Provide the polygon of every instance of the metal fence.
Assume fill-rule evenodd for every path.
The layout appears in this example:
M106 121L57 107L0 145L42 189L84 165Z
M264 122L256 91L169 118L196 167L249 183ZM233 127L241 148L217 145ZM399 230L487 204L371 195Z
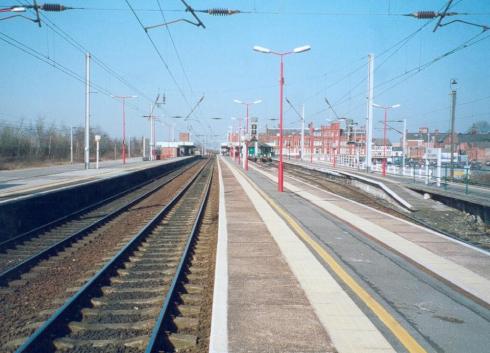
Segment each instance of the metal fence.
M386 174L408 183L419 183L431 186L439 187L442 189L464 192L468 194L472 192L471 186L490 187L490 167L480 165L478 169L470 165L466 166L457 165L453 171L452 177L449 164L444 164L439 168L434 165L408 165L408 161L404 169L399 165L395 165L391 164L387 165ZM366 171L364 162L352 156L345 155L339 155L335 156L335 164L333 156L320 154L313 154L313 162L329 165L330 167L343 168L354 171L362 172ZM372 164L372 172L378 174L382 174L382 163ZM305 155L305 161L310 161L310 154Z

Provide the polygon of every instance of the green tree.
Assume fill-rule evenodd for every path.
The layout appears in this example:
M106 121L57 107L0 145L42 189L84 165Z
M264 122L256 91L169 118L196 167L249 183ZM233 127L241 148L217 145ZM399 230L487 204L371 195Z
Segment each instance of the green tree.
M482 133L486 133L490 132L490 124L489 122L485 120L481 120L474 123L472 125L469 129L468 131L469 133L473 132Z

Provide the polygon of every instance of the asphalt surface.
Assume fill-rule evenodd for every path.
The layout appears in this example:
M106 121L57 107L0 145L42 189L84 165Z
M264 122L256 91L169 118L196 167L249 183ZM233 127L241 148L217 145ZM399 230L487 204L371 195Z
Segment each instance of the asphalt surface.
M281 194L276 191L276 184L258 173L250 170L248 174L261 188L302 225L305 230L322 244L351 275L399 321L428 352L460 353L465 352L483 353L489 351L490 343L490 310L480 306L431 276L420 270L404 259L392 253L382 246L367 238L358 231L336 219L300 197L287 191ZM404 348L384 325L371 313L369 309L344 287L352 298L387 338L397 351L405 352Z
M7 170L0 171L0 183L15 181L34 178L59 174L74 171L84 170L84 163L76 163L74 164L70 164L56 165L44 167L28 168L23 169ZM101 161L99 164L100 169L120 167L122 164L122 160L111 160L109 161ZM136 165L139 163L143 163L141 158L131 158L127 160L127 165ZM91 169L95 169L95 163L91 161L90 165Z

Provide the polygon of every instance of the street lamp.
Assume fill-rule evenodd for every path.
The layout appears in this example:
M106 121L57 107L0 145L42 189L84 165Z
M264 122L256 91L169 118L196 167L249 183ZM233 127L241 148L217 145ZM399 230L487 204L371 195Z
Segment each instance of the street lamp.
M235 150L235 144L234 146L235 141L235 137L237 134L239 129L238 128L238 119L235 117L231 117L233 129L232 130L232 134L231 138L232 138L231 144L232 148L232 159L238 161L238 165L240 162L240 152Z
M387 132L387 110L392 109L400 107L400 104L397 104L389 106L383 106L373 103L373 107L379 108L384 110L384 140L383 153L382 172L382 176L386 176L387 159L386 152Z
M244 102L237 99L233 99L235 103L241 104L246 106L246 117L245 136L244 141L245 151L244 156L243 167L245 171L248 171L248 141L247 136L249 132L248 130L249 124L249 106L252 105L257 104L262 102L262 100L256 100L252 102Z
M122 135L122 156L123 164L126 164L126 152L125 131L125 101L126 99L137 98L137 96L132 95L134 96L110 96L115 99L120 99L122 102Z
M283 193L283 183L284 179L283 174L283 153L282 149L283 145L283 100L284 78L284 64L283 60L284 56L292 54L296 54L308 51L311 49L311 46L305 45L286 52L277 52L270 49L259 46L254 46L252 50L265 54L272 54L280 56L280 96L280 122L279 127L280 131L279 142L279 149L280 157L278 173L278 191Z
M390 123L403 123L403 130L401 131L392 127L393 126L387 125L391 130L392 130L398 133L402 136L402 167L401 174L404 175L405 167L406 144L406 123L407 123L406 119L402 119L404 120L388 120L385 122ZM384 123L383 121L379 121L380 123Z
M95 135L96 149L96 169L99 169L99 144L101 139L101 135Z

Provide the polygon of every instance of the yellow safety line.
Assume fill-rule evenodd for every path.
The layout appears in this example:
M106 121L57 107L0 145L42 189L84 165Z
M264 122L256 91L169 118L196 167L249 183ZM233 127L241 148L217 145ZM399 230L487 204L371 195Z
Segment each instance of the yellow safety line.
M251 185L283 219L287 222L297 235L317 253L328 265L335 273L357 296L361 300L363 301L380 320L393 334L410 353L428 353L410 334L384 307L365 290L361 286L358 282L347 273L342 267L319 243L309 236L297 222L292 219L286 211L279 206L246 175L240 169L236 168L241 174L245 176Z

